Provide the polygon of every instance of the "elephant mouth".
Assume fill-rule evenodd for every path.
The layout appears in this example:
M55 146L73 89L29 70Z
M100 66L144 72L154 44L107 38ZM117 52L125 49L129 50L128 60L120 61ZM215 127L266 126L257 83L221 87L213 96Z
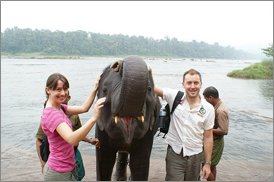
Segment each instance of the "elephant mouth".
M136 117L128 117L130 116L122 117L118 117L116 114L115 119L115 124L119 123L117 122L121 123L122 126L124 130L126 135L125 138L127 143L130 143L132 139L131 133L132 131L132 124L135 119L138 121L140 121L144 122L144 116L142 113L139 117L135 118ZM140 119L139 118L140 116Z
M129 142L130 142L130 136L132 128L132 125L133 117L123 117L122 119L121 117L121 122L124 124L122 125L124 129L126 132L126 141Z
M122 121L126 124L128 125L129 121L131 121L133 117L122 117ZM142 121L143 123L144 121L144 115L142 114L141 113L140 117ZM116 125L118 121L118 117L116 114L115 119L115 123Z

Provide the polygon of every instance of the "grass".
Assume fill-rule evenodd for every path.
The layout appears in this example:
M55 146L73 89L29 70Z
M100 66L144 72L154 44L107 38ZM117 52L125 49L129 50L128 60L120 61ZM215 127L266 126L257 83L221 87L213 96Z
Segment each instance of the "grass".
M260 63L257 63L253 65L247 67L242 70L235 70L227 74L228 77L238 78L245 79L273 79L273 59L267 59L269 60L264 60Z

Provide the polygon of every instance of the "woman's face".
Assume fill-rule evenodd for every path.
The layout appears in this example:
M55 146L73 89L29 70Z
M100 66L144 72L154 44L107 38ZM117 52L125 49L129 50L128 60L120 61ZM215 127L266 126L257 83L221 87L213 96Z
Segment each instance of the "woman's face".
M65 100L68 94L68 87L67 89L63 82L64 81L58 80L56 89L54 90L50 89L48 90L49 92L48 91L49 97L50 99L57 104L62 104Z

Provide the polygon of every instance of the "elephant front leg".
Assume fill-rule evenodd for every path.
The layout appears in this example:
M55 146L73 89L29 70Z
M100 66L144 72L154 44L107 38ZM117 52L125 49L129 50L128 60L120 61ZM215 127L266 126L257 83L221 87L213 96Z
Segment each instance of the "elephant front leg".
M109 141L107 134L103 131L100 131L100 130L97 125L96 130L96 136L99 140L100 141L99 158L99 162L98 160L97 163L96 167L97 171L97 181L111 181L111 179L113 168L115 163L116 155L116 151L110 146Z
M145 157L143 159L139 159L133 158L131 155L130 160L130 169L131 173L130 180L133 181L146 181L148 180L149 172L149 158Z
M116 162L116 170L114 175L113 178L114 181L127 181L127 173L128 157L128 152L124 151L120 151L119 150L118 155Z

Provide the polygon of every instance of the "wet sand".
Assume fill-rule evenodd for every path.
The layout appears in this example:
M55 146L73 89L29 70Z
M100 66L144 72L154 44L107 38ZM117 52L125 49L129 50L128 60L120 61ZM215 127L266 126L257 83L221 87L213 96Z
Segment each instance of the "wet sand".
M32 150L21 148L23 147L15 148L14 146L5 144L1 144L1 181L43 181L43 176L41 172L40 162L37 156L36 150ZM254 162L248 161L221 160L217 167L217 181L273 181L273 165L265 166ZM150 159L150 166L149 181L165 181L165 159ZM84 164L86 173L86 175L82 181L96 181L96 158L93 156L83 155ZM206 181L203 178L202 181Z

